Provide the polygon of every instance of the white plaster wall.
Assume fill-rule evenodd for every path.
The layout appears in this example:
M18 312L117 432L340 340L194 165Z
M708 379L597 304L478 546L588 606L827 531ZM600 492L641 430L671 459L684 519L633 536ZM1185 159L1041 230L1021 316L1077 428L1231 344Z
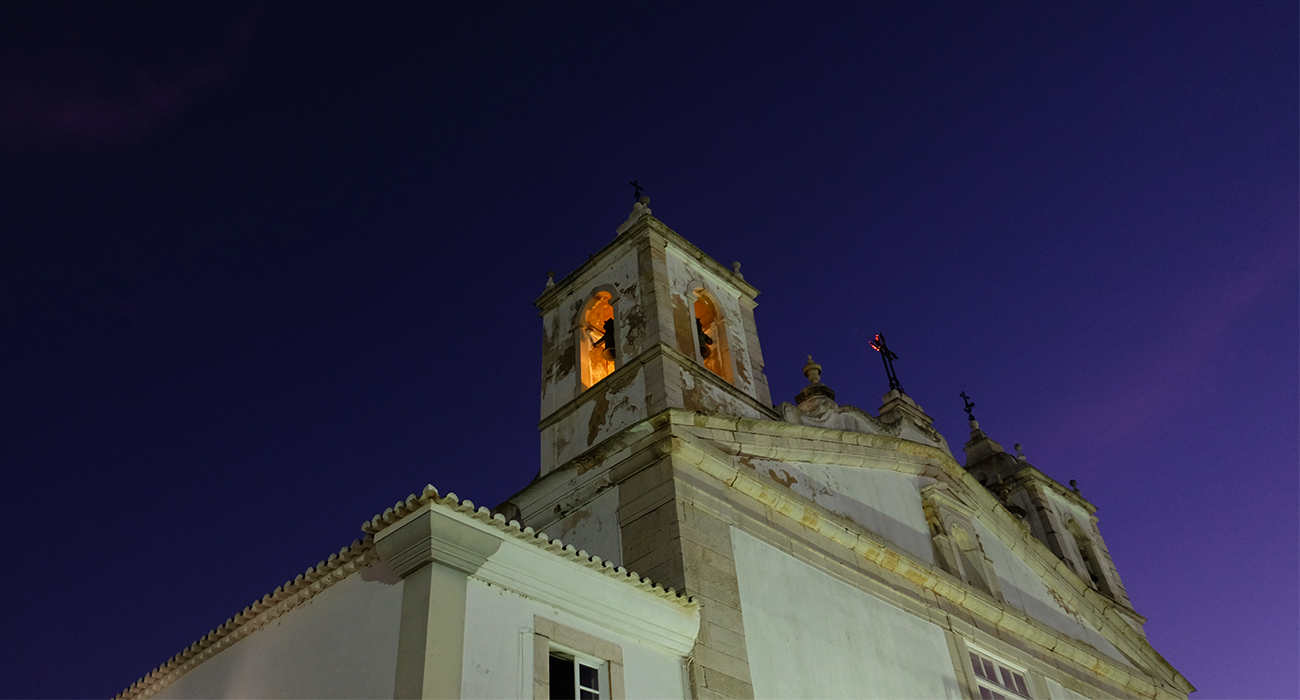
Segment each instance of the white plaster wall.
M849 519L904 550L929 563L934 564L934 553L925 519L919 489L933 482L930 478L909 475L887 470L802 463L795 465L765 460L753 460L756 470L787 484L789 488L833 512Z
M1091 625L1068 609L1056 599L1041 578L980 521L976 520L974 526L986 555L993 560L1004 599L1009 604L1058 631L1087 643L1108 656L1128 665L1127 659Z
M1054 680L1047 678L1047 683L1051 700L1090 700L1085 696L1065 688Z
M904 612L733 528L732 534L751 674L756 698L878 698L931 700L962 697L943 630L931 623Z
M219 653L163 688L155 697L162 698L389 698L393 696L403 583L381 562L351 575Z
M619 645L623 652L625 693L628 700L658 698L684 699L682 660L670 652L639 643L636 639L614 633L589 620L564 612L540 602L471 577L467 591L465 657L462 686L462 699L531 698L533 677L533 616L538 615Z
M590 554L597 555L616 566L622 566L621 532L617 512L619 502L616 484L585 505L579 508L558 522L546 528L547 534Z

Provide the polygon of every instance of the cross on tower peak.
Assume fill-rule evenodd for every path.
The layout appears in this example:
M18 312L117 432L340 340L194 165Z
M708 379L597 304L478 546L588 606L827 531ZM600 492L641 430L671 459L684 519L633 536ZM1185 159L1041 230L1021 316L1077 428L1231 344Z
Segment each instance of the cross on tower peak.
M895 352L889 349L882 334L878 333L870 343L871 347L881 354L885 367L889 381L890 390L895 390L901 393L905 393L901 384L896 375L893 365L893 360L899 359Z
M964 400L965 406L965 412L967 413L969 421L973 422L976 420L973 414L973 408L975 404L966 394L963 390L959 395Z

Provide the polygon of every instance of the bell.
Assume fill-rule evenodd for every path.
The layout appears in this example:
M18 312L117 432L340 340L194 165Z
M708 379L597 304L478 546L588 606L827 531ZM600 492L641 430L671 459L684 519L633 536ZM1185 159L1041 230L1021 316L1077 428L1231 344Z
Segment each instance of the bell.
M708 359L712 353L710 347L714 342L713 338L708 335L703 327L702 320L696 316L696 326L698 342L702 359Z
M600 357L605 360L611 362L615 360L615 352L613 348L606 347L601 350Z

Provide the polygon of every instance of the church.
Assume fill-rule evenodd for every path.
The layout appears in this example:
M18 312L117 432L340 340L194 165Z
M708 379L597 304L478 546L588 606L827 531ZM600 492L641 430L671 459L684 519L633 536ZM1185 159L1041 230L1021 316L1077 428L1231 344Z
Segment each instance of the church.
M754 312L758 290L654 217L642 196L611 242L563 279L550 278L537 303L542 320L539 476L491 510L429 486L363 523L363 536L237 614L119 694L121 699L289 697L384 698L861 698L972 699L1186 698L1195 688L1149 644L1099 529L1094 505L982 432L967 403L971 431L960 464L928 416L893 376L877 414L838 404L813 357L802 368L808 384L791 402L772 404ZM876 337L888 368L890 350Z

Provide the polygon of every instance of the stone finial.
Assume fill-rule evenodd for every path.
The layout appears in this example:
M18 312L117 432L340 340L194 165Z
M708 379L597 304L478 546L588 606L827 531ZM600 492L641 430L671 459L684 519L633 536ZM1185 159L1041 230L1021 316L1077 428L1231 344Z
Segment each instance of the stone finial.
M1026 457L1022 449L1021 444L1017 443L1013 445L1017 455L1017 461L1022 462L1026 461Z
M803 373L808 380L810 384L820 384L822 366L814 361L810 355L808 355L808 360L803 369Z
M733 273L742 280L744 277L740 270L741 270L741 264L738 260L732 263Z
M651 210L649 207L650 198L647 196L641 196L634 205L628 219L616 229L616 235L620 235L643 217L651 214Z
M555 271L547 271L547 281L545 286L547 289L552 288L555 284Z
M822 366L814 361L809 354L808 360L802 371L810 384L803 388L795 398L796 404L802 404L806 401L813 399L828 401L834 406L835 391L821 383L821 376Z
M1077 480L1071 479L1069 483L1073 493L1077 495L1081 495L1081 490L1078 488L1078 484Z

